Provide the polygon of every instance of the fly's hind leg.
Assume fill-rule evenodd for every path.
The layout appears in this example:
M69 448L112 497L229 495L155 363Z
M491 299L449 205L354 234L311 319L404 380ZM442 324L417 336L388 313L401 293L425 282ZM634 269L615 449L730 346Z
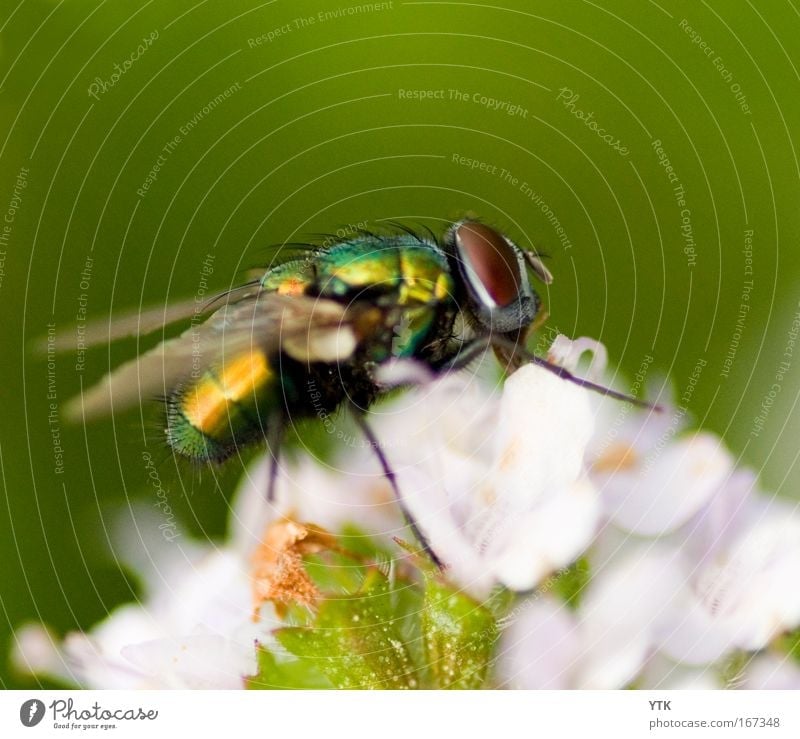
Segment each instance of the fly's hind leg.
M276 485L279 468L280 449L284 435L283 415L277 414L269 417L265 434L268 450L270 456L267 485L266 490L266 501L272 505L275 501Z
M396 501L414 535L425 552L436 566L441 570L445 566L433 550L406 504L396 479L396 476L380 446L379 441L359 409L353 407L353 415L358 425L377 457L382 468L383 474L390 484Z

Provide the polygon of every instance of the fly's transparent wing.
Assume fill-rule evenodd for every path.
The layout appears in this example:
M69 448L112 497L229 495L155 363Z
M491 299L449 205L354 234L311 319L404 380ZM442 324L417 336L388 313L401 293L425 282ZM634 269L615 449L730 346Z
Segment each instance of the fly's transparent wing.
M175 322L183 320L199 318L220 307L223 301L233 303L256 294L259 289L258 281L253 281L224 292L205 300L190 299L123 313L110 320L97 319L86 322L81 330L80 343L86 348L115 341L122 338L144 336ZM74 332L56 337L54 343L48 343L49 339L39 339L35 346L36 351L43 354L47 351L61 352L75 350L78 338Z
M96 385L68 403L65 413L74 420L95 418L122 410L154 396L166 396L181 382L191 378L199 378L208 366L224 366L226 359L257 349L271 355L279 350L300 361L339 361L347 359L355 349L357 341L354 327L342 305L333 301L263 292L223 306L202 323L195 324L179 336L162 342L147 352L113 370Z

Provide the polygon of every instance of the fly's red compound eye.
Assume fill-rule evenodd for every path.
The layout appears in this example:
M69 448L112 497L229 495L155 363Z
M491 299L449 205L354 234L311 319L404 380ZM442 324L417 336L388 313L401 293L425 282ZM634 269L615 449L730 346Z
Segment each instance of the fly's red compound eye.
M502 235L490 227L480 223L466 222L456 227L454 235L454 242L465 278L470 282L472 289L481 295L481 302L500 307L509 306L517 300L523 287L523 277L521 265L516 251Z

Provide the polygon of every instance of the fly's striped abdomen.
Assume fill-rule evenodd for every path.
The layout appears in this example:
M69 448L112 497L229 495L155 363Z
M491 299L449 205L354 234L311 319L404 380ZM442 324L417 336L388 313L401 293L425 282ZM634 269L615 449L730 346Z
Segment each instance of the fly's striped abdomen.
M229 359L222 367L209 369L197 380L184 385L169 399L167 417L167 441L177 453L202 461L221 461L232 455L237 447L263 433L271 413L281 401L280 378L267 357L258 348Z

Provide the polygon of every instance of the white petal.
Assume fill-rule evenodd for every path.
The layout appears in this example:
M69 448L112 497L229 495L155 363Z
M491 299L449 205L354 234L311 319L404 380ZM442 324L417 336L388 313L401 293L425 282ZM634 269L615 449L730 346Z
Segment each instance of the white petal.
M405 505L439 558L447 565L450 578L467 588L477 597L484 597L496 581L493 571L482 557L483 549L479 532L485 524L485 514L495 495L491 477L494 432L499 411L498 395L475 379L459 375L451 375L412 392L381 408L377 418L376 432L395 472Z
M549 574L568 565L577 558L592 540L597 526L599 508L596 492L588 479L582 478L567 489L553 491L551 500L538 506L534 511L519 515L501 536L499 531L496 539L501 545L488 554L497 577L501 582L512 590L523 591L533 588L538 582Z
M416 522L441 561L446 565L448 578L462 586L477 598L486 597L496 582L494 569L482 558L481 553L464 533L461 523L455 511L457 506L449 504L446 495L447 491L439 486L433 486L424 471L407 467L398 478L401 489L405 490L404 499Z
M64 657L75 680L87 688L139 689L160 686L131 666L120 654L128 644L160 638L166 633L167 624L140 604L127 604L117 608L103 621L93 628L90 633L72 632L65 637L62 647Z
M718 488L705 506L686 523L675 540L683 549L692 562L703 564L717 552L723 551L730 547L734 539L762 513L763 507L754 491L756 486L755 474L750 470L735 470L724 483Z
M562 603L548 596L538 597L534 596L517 604L510 615L511 622L504 628L498 651L497 672L503 686L516 689L566 689L572 687L572 677L578 652L577 645L577 622L572 612Z
M115 516L113 535L116 554L136 573L144 588L144 596L149 597L161 591L166 583L173 583L191 562L207 551L207 544L193 541L182 533L179 528L162 528L173 520L164 514L160 497L153 506L137 504Z
M63 651L72 671L73 679L84 688L93 689L144 689L162 687L160 683L147 677L123 659L119 650L111 652L105 650L88 635L80 632L73 632L66 636L63 643Z
M264 456L259 458L245 470L234 493L232 506L229 512L228 532L231 548L245 560L259 544L269 521L278 518L281 514L275 504L266 501L269 470L272 460L268 451ZM279 471L278 484L283 484L280 477L287 473L284 461Z
M789 655L763 654L755 657L751 663L745 668L740 687L744 689L785 690L800 690L800 666Z
M617 561L613 561L594 576L579 611L581 622L581 662L579 676L579 687L601 689L622 687L635 678L647 658L656 647L656 633L666 608L681 590L684 578L680 568L680 559L677 553L665 547L632 547Z
M401 514L396 505L391 487L381 471L374 454L370 449L359 449L342 455L341 459L326 467L306 455L297 462L282 461L276 483L276 501L270 505L265 499L271 461L268 454L249 468L234 497L234 505L229 526L234 550L246 557L258 545L269 521L285 515L290 515L302 521L313 523L335 532L345 524L354 524L373 535L389 540L394 536L407 536Z
M199 625L219 634L227 634L249 619L252 613L252 598L249 563L230 551L221 549L211 552L187 569L181 578L172 583L172 589L164 592L151 604L153 615L161 614L167 634L182 634L190 632Z
M636 682L637 689L660 690L710 690L721 689L723 685L718 671L712 667L688 667L668 659L657 653L647 663Z
M635 679L651 650L651 641L646 630L629 631L618 625L607 625L602 629L590 623L582 623L579 633L581 647L576 685L580 689L604 690L622 688Z
M12 637L13 641L10 658L11 663L16 671L25 674L54 677L69 681L74 680L59 646L57 637L41 624L35 623L29 623L17 629Z
M588 368L583 374L588 379L599 381L603 376L607 363L608 355L605 346L596 340L586 337L580 337L574 340L570 340L565 336L559 334L548 349L548 360L563 367L573 373L577 371L583 354L589 351L592 355Z
M493 392L482 385L459 378L447 378L406 397L392 408L395 415L412 415L415 428L406 430L406 443L389 444L388 451L408 507L434 550L451 568L451 575L476 594L498 579L515 588L529 589L544 575L574 559L591 539L597 515L596 495L589 484L580 481L585 447L592 431L592 420L586 391L532 364L515 372L505 383L499 405Z
M620 527L640 535L653 536L663 534L679 527L702 508L725 480L732 470L732 458L718 438L710 434L702 433L668 444L661 454L654 451L646 457L610 473L594 473L594 479L601 493L606 514Z
M406 393L390 402L379 406L371 413L370 420L395 470L400 472L404 466L423 468L433 475L440 469L439 452L443 447L450 450L454 457L490 461L493 450L493 433L498 424L500 393L477 379L464 373L453 373L425 386Z
M501 503L506 510L529 510L531 502L571 485L582 473L585 449L593 430L593 420L587 391L535 365L526 365L511 376L505 384L497 427L491 430L495 435L495 463L496 489L502 498Z
M127 646L122 651L122 656L143 673L171 688L208 689L235 689L244 687L243 677L254 675L257 669L255 646L245 648L218 635L202 633L179 638L157 640Z
M792 506L774 500L767 511L735 540L728 551L718 553L714 561L703 569L696 586L698 594L712 616L732 637L741 648L751 650L761 649L777 634L800 624L800 589L790 586L800 570L800 518Z
M408 385L423 385L434 380L435 376L427 366L421 362L408 359L399 359L395 358L382 363L373 374L373 378L376 383L386 388Z
M719 660L727 653L734 649L735 645L731 634L716 621L693 591L687 577L684 585L676 595L663 609L653 638L659 649L674 661L691 666L711 664Z
M90 634L90 640L98 654L117 658L123 646L133 642L144 641L160 637L167 633L168 625L153 612L148 611L147 604L130 603L119 607L113 610L106 619L93 628Z
M586 390L571 384L534 365L527 365L512 375L504 388L496 446L492 500L483 515L481 538L488 558L493 560L498 579L513 590L528 590L549 573L570 563L589 545L596 527L599 510L596 492L588 479L582 476L583 455L592 431L592 419Z
M587 450L587 463L590 467L599 466L613 466L614 457L618 459L630 451L632 459L643 459L654 450L662 449L676 438L686 427L686 415L683 410L677 409L661 396L669 393L667 381L659 383L648 383L648 388L644 397L649 403L658 403L662 409L641 408L593 392L591 400L596 420L595 431ZM623 393L633 393L636 388L630 385L615 384L607 379L603 383ZM608 464L609 456L612 463Z

